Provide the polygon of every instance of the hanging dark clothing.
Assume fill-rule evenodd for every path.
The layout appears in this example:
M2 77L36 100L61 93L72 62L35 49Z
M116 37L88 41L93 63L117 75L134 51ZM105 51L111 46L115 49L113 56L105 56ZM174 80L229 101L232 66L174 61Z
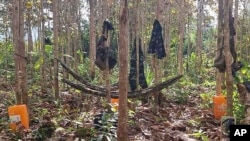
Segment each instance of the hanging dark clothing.
M237 60L237 53L235 48L234 37L236 34L235 28L234 25L234 18L232 17L230 17L229 21L230 37L230 51L233 58L233 62L231 66L232 70L232 74L234 78L236 76L236 72L238 71L244 66L242 62L238 61Z
M112 25L109 21L104 21L103 24L103 29L102 34L97 44L96 53L96 58L95 63L99 69L103 71L108 67L109 69L110 70L114 68L117 63L117 61L112 49L109 48L111 47L106 47L105 44L106 41L107 43L107 35L105 37L105 33L106 35L110 30L114 30L113 26ZM106 66L106 59L108 59L108 66Z
M136 70L137 66L136 47L136 40L134 40L134 46L131 54L130 65L129 82L131 91L135 91L137 86L136 85L136 77L137 72ZM141 41L139 38L139 84L143 89L148 87L145 76L144 71L144 58L145 60L142 50L141 45Z
M113 52L110 48L109 50L109 47L98 47L96 53L96 59L95 63L99 69L103 71L104 70L106 69L106 58L108 58L108 63L109 67L108 65L109 70L113 69L117 63L117 61Z
M245 86L247 91L250 93L250 81L246 81L242 83L245 85L243 86Z
M244 66L242 62L238 61L237 60L237 53L235 49L234 37L236 34L236 32L234 26L234 19L235 18L231 17L230 16L229 20L230 40L229 38L230 52L233 58L233 61L231 66L232 70L232 74L234 78L236 76L236 72L238 71ZM219 54L214 61L214 65L219 71L223 73L224 71L225 73L226 67L225 55L222 53L224 48L224 36L222 39L222 48L221 46Z
M166 57L166 53L165 51L164 44L162 34L162 28L158 20L156 18L153 25L153 27L151 37L150 43L149 44L148 53L151 54L156 54L158 59L163 59L161 58Z

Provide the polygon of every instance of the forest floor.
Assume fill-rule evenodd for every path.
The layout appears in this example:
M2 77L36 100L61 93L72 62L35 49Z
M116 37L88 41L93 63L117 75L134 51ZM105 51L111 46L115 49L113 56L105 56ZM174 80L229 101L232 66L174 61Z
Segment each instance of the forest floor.
M86 95L74 90L69 90L61 93L60 101L53 101L52 94L40 94L39 89L34 88L30 95L30 107L29 111L30 121L30 130L25 130L23 134L12 132L8 127L9 120L7 108L15 103L14 101L15 97L11 89L2 85L1 84L0 89L0 141L16 140L19 138L29 141L49 140L54 141L73 141L81 138L87 140L97 141L104 137L109 137L105 139L115 140L115 128L111 126L115 124L107 124L107 129L101 131L96 129L93 121L97 115L104 111L105 104L104 99ZM171 86L167 91L166 98L164 100L163 107L156 112L153 108L153 104L147 104L143 105L139 104L138 100L132 100L135 105L134 111L130 110L128 122L129 128L129 137L131 141L177 141L196 140L207 141L211 140L216 141L221 141L221 129L219 120L214 119L209 105L209 101L204 101L200 94L210 92L211 88L199 86L193 86L181 87L182 91L186 91L185 95L177 98L183 98L176 101L176 95L178 95L175 88ZM115 116L117 112L111 115Z

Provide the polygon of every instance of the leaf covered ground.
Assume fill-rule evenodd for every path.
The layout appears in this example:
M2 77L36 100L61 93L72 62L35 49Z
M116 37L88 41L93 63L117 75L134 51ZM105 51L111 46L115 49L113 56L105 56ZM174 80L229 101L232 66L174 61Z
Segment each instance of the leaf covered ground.
M60 93L60 101L54 101L52 94L41 94L38 88L34 88L30 93L30 106L29 110L30 116L30 129L21 134L13 132L8 128L9 119L7 111L8 106L14 105L14 96L13 92L9 86L1 85L0 98L0 141L17 140L21 137L23 140L40 141L38 140L73 141L78 139L93 140L115 140L116 133L116 125L108 121L107 119L117 120L117 113L107 114L108 116L106 120L108 124L103 124L105 127L96 128L94 121L97 115L105 111L104 108L107 104L104 99L85 95L74 90L68 90ZM134 108L130 108L128 121L129 129L129 137L131 141L172 141L201 140L206 141L210 140L217 141L221 140L221 136L220 121L215 119L214 118L211 111L211 88L208 86L199 86L195 85L184 86L174 85L163 91L165 97L163 101L163 107L158 109L158 111L155 111L152 100L147 104L141 104L139 100L132 99L133 105Z

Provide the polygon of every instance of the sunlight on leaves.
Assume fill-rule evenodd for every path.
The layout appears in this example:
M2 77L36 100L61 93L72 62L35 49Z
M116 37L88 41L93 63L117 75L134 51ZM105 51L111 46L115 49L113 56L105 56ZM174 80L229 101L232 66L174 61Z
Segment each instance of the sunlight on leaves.
M30 1L28 2L26 2L25 5L26 9L31 9L32 7L32 2Z
M43 63L43 57L41 55L37 61L36 61L34 65L34 69L37 70L40 68Z

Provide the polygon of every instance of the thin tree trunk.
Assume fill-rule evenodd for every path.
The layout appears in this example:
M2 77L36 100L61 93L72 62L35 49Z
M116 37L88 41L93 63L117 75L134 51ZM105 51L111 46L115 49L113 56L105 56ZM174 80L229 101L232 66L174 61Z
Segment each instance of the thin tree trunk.
M220 53L220 49L223 47L223 39L222 41L223 37L223 0L218 0L218 19L217 34L217 51L216 55L217 57ZM222 92L221 88L222 84L222 75L223 77L224 73L222 73L217 70L216 77L216 95L220 95Z
M127 0L123 0L119 3L121 4L119 22L119 112L118 125L117 136L117 140L122 141L128 141L128 130L127 126L128 114L127 104L128 84L128 4Z
M25 48L24 37L24 12L23 14L24 9L23 0L20 0L19 3L20 7L19 16L20 19L19 24L20 28L19 29L19 54L22 56L21 61L20 70L22 73L22 81L21 85L22 97L22 101L24 104L28 104L28 94L27 77L27 69L26 71L27 65L27 61Z
M69 55L70 57L71 55L71 12L70 14L71 8L71 4L70 0L65 0L64 3L65 6L64 9L66 12L65 16L66 32L67 33L65 39L66 37L65 50L66 52L64 53L68 55L65 58L66 64L69 66L71 66L70 59ZM69 75L66 71L65 76L65 78L69 78Z
M140 0L136 0L136 4L135 15L135 30L136 46L136 87L137 91L139 87L138 88L139 84L139 39L140 41L139 32L139 13L138 15L139 11L139 6ZM132 43L133 45L133 40Z
M77 41L76 39L77 35L76 32L77 34L76 30L77 30L76 22L77 6L78 0L75 0L71 2L71 16L72 14L71 23L71 28L72 26L71 30L72 34L71 47L72 45L71 50L72 59L71 60L72 68L76 68L75 63L76 65L77 60L75 60L75 53Z
M226 77L227 95L227 115L229 116L233 116L233 101L232 97L233 93L233 82L232 71L231 67L233 60L232 61L232 56L230 50L230 46L229 42L230 38L229 21L230 14L232 14L232 0L227 0L229 1L225 1L224 16L224 38L225 52L226 70Z
M238 42L237 37L238 39L237 29L238 25L237 27L238 23L238 12L239 4L239 0L235 0L234 11L234 27L236 31L236 35L234 37L235 48L237 51L237 44Z
M79 37L77 46L78 46L79 51L82 50L83 52L82 48L84 47L82 43L82 37L81 39L82 34L81 23L81 19L80 21L81 17L80 19L81 15L81 11L80 4L77 6L79 7L78 10L77 21L78 33L78 37ZM78 64L79 62L81 64L83 61L83 57L82 53L77 53L79 60Z
M240 49L239 54L240 58L243 58L243 53L241 53L247 51L242 49L245 49L243 48L243 44L242 40L244 37L246 29L245 25L247 20L246 21L247 17L247 14L246 9L247 11L247 7L246 4L247 6L247 1L245 1L241 4L243 5L242 16L241 21L240 34L237 35L240 35L239 40L240 38L239 47L240 47L239 51ZM246 61L248 61L248 57L247 56ZM237 22L236 20L235 22Z
M59 35L58 28L59 24L58 9L58 0L53 0L53 24L54 40L54 83L55 95L55 99L58 99L59 97L59 89L58 72L58 60L57 60L59 56L58 53L59 55L58 39L58 33Z
M15 51L14 57L15 63L15 81L16 85L15 90L17 102L17 104L22 104L20 103L28 104L27 82L27 78L26 65L27 61L25 55L24 33L24 25L23 0L15 1L13 0L13 18L13 39Z
M17 104L21 104L22 102L22 97L20 89L19 68L20 70L20 55L18 55L19 51L18 53L19 35L19 31L18 33L19 27L19 20L21 20L17 17L19 17L19 2L14 0L12 0L13 10L13 15L12 19L13 23L13 29L12 27L13 33L13 43L14 49L15 55L14 53L15 69L15 86L16 102Z
M180 28L179 35L179 40L178 55L178 68L179 68L178 72L179 74L183 74L184 70L183 65L183 49L184 41L185 25L185 0L180 0L179 13L179 18L180 16L179 21Z
M78 15L79 7L80 3L79 0L78 0L74 2L72 6L74 8L72 9L73 13L74 17L73 15L74 22L73 27L74 31L73 46L73 50L74 64L74 68L76 71L77 73L78 71L78 69L77 68L79 64L79 60L78 58L77 51L79 47L78 44L79 46L79 36L78 32L79 33L78 31L80 30L78 27L78 21L79 23Z
M33 7L31 7L27 9L27 20L28 36L28 50L27 57L29 65L29 69L31 78L33 78L33 70L34 72L33 67L33 62L31 53L33 50L33 42L32 35L31 20L32 20L31 17L31 12L32 14L31 9Z
M189 18L190 14L188 14L188 16L187 21L188 19L187 24L187 30L188 34L187 32L188 36L188 40L187 55L186 70L186 72L189 72L189 63L191 52L190 41L191 43L190 39L191 41L190 36L190 16Z
M43 1L40 1L40 20L39 18L41 27L40 36L40 43L41 55L43 62L42 60L41 75L41 89L42 93L46 94L47 92L47 82L46 67L47 69L46 62L46 58L45 60L46 55L45 51L44 38L45 36L44 35L45 33L44 28L45 30L44 25L44 17L43 19L44 15L43 8L44 8L43 3Z
M168 61L170 57L170 45L169 47L170 41L170 11L169 13L170 9L170 5L169 0L167 0L167 5L165 15L166 13L166 17L164 23L165 21L165 29L164 34L165 32L164 36L165 38L164 42L164 46L166 51L166 58L164 59L164 63L165 65L163 66L168 66L169 61Z
M110 71L112 70L109 70L109 65L108 58L107 56L105 61L106 65L106 68L104 72L105 77L106 91L106 96L107 100L110 104L111 101L110 88L111 87L110 84ZM102 3L103 5L102 4L103 8L103 14L102 12L103 16L102 14L103 21L102 22L108 18L108 16L109 12L108 12L110 7L109 6L108 2L106 1L105 1ZM105 44L106 42L105 47L109 48L110 40L110 38L108 30L105 32L104 33L104 34L107 38L107 42L106 40ZM108 48L107 50L109 50Z
M203 14L203 5L204 7L203 2L204 4L203 0L198 0L198 8L197 23L197 34L196 49L197 58L196 61L196 71L199 72L202 62L202 54L201 56L202 50L201 52L202 48L202 30Z
M161 60L158 60L155 54L153 57L153 65L155 76L155 80L156 84L159 84L161 81L161 79L160 79L162 75L162 73L159 68L162 68L162 65ZM158 0L157 2L156 17L163 26L163 4L164 0ZM158 110L158 106L160 106L161 100L159 95L159 91L158 91L154 93L155 95L155 99L154 112L157 112Z

